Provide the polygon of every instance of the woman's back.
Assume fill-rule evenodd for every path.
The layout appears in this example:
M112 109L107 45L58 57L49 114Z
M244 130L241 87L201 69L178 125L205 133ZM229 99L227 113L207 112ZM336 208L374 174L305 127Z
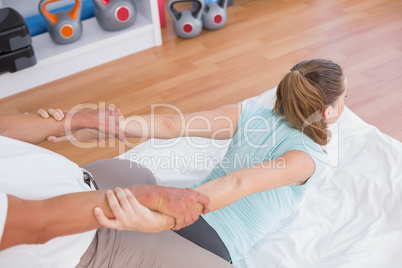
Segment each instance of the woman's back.
M222 177L231 172L270 160L265 168L272 168L268 164L273 165L277 168L286 168L286 162L279 157L290 150L301 150L312 156L316 165L314 176L324 170L325 156L320 146L296 129L292 128L289 123L265 107L243 103L241 116L238 127L225 156L219 164L214 168L210 174L201 184ZM247 196L221 209L211 212L203 217L217 232L227 247L234 262L238 259L255 243L269 232L274 231L273 227L278 220L292 210L301 198L305 190L305 184L300 186L285 186Z

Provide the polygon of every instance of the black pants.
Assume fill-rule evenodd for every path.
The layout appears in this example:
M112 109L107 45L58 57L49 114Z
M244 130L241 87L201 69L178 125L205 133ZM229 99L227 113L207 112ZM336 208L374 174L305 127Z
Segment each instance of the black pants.
M227 248L221 239L218 234L205 220L201 215L198 220L191 225L174 232L191 241L201 247L219 256L225 260L231 263L231 259L230 254Z

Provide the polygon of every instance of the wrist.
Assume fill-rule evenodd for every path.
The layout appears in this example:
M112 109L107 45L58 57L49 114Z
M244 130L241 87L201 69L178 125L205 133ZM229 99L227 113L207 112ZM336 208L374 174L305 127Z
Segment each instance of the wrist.
M72 116L71 123L72 129L76 131L77 130L85 128L89 128L96 129L98 128L98 124L99 118L92 113L88 111L80 111L82 112L78 112L71 115Z
M168 230L174 228L175 224L175 219L172 217L165 215L162 214L162 217L161 217L163 221L161 226L163 226L163 230L161 231L165 230Z
M154 185L136 185L134 186L128 187L128 188L132 193L139 203L151 210L157 211L158 203L159 203L160 195L158 190L158 186Z

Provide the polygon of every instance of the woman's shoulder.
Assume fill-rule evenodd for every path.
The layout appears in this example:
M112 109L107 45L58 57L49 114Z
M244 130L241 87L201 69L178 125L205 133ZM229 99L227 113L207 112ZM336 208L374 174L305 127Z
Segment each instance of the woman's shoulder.
M328 160L327 155L323 147L315 142L306 135L298 130L294 130L296 131L292 131L292 135L287 139L286 143L286 147L285 151L289 151L296 150L302 151L308 154L313 160L315 164L316 168L314 174L316 175L322 173L324 170Z
M262 105L258 104L243 102L241 103L242 107L242 114L243 112L243 111L248 112L272 112L273 110L267 106Z
M241 118L240 118L243 122L251 119L253 120L264 119L266 119L261 121L266 121L266 124L270 122L266 120L273 120L274 122L282 120L284 120L285 119L276 114L274 110L266 106L265 106L257 104L244 103L243 101L242 105Z

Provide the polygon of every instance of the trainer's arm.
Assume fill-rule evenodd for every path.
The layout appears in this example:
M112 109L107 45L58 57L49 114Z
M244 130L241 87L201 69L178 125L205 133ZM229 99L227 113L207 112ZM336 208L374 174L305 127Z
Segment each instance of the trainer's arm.
M117 137L123 140L125 139L124 134L119 128L120 119L121 114L119 109L113 110L109 109L100 110L82 111L74 113L64 113L65 120L59 121L52 119L42 119L43 115L19 114L4 114L0 115L0 135L35 144L38 144L46 141L48 136L59 137L64 137L78 132L82 130L98 130L105 134ZM89 139L97 137L89 133L92 135L81 135Z
M36 115L26 114L4 114L0 116L0 135L27 142L31 143L36 144L46 141L47 136L51 134L59 136L65 136L64 126L64 122L59 122L55 120L43 120L40 116ZM75 125L72 125L72 131L77 130L81 127L78 123L80 121L74 121Z
M92 191L62 195L44 200L25 200L8 194L8 211L3 234L0 245L0 250L21 244L42 244L56 237L80 233L101 227L95 217L94 210L96 207L101 208L106 217L110 218L114 218L107 201L107 196L114 196L114 192L103 190L98 191ZM148 221L143 224L149 229L142 229L142 225L134 226L130 226L131 230L146 231L159 231L169 229L174 226L174 219L152 211L158 217L147 217ZM141 221L147 220L143 218L137 219Z

